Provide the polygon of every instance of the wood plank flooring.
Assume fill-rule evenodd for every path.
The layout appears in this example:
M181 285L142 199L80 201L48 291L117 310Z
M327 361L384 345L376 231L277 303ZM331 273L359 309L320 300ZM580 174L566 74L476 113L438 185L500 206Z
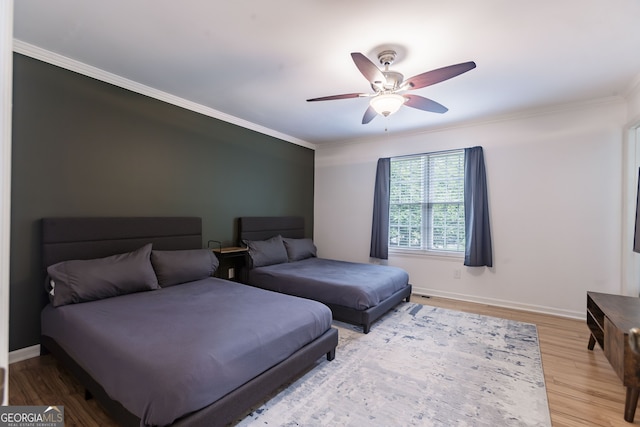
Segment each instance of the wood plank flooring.
M592 352L587 349L589 332L585 322L553 316L440 298L426 298L414 295L412 302L537 324L549 405L553 427L614 426L640 425L640 410L636 415L636 421L632 424L623 420L625 389L598 346ZM94 400L85 401L83 388L49 355L11 364L9 368L9 404L14 405L40 405L59 404L64 405L66 426L80 426L84 427L103 426L108 427L116 425Z

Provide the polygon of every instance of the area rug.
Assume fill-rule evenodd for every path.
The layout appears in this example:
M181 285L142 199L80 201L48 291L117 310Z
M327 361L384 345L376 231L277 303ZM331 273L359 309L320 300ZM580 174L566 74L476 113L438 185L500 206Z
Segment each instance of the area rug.
M411 303L403 303L373 324L369 334L362 334L361 329L339 322L333 322L340 332L336 358L332 361L319 361L318 365L240 421L237 426L512 426L551 426L536 327L530 324Z

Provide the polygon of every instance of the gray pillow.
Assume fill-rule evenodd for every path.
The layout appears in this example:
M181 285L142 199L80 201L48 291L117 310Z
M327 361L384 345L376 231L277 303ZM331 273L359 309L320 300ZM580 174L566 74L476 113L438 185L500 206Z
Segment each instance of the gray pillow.
M282 263L286 263L288 259L287 253L281 236L279 235L267 240L257 241L244 240L244 243L247 245L249 254L252 262L252 267L258 267Z
M317 256L317 249L312 240L308 238L299 239L283 238L283 240L287 253L289 262L301 260Z
M217 258L210 249L195 249L189 250L159 251L155 250L151 251L151 262L155 271L160 287L167 287L183 283L199 280L209 277L214 273L220 263Z
M46 286L52 305L56 307L68 304L97 300L135 292L158 289L159 287L156 276L150 261L152 244L148 244L135 251L92 260L73 260L61 262L47 267L48 278Z

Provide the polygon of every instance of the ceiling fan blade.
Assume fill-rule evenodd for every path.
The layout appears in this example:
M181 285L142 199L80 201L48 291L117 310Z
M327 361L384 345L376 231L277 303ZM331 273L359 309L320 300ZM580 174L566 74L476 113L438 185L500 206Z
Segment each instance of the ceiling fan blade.
M367 110L365 112L362 120L362 124L366 124L373 120L377 114L377 113L370 105Z
M356 98L362 96L363 96L363 94L357 93L348 93L350 94L345 94L329 96L307 99L308 102L319 101L334 100L343 99Z
M476 67L475 61L468 62L457 64L429 71L412 77L405 81L404 86L408 89L417 89L435 84L446 80L464 73Z
M404 105L414 108L435 113L439 113L441 114L447 112L448 108L434 101L424 97L416 95L405 94L404 96L407 100Z
M355 64L359 70L370 83L375 84L381 85L385 83L386 79L384 75L380 69L371 61L365 56L361 53L357 52L353 52L351 55L353 60Z

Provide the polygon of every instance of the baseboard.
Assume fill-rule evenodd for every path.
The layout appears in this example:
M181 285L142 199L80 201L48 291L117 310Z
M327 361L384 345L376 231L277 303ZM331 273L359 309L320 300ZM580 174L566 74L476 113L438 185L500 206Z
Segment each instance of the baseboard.
M16 350L9 352L8 358L9 364L29 359L34 357L38 357L40 354L40 344Z
M530 304L525 304L512 301L480 297L473 295L460 294L438 290L419 287L413 285L413 294L418 295L431 296L463 301L468 302L484 304L500 307L538 313L547 314L568 318L582 320L586 320L586 306L584 312L580 312Z

